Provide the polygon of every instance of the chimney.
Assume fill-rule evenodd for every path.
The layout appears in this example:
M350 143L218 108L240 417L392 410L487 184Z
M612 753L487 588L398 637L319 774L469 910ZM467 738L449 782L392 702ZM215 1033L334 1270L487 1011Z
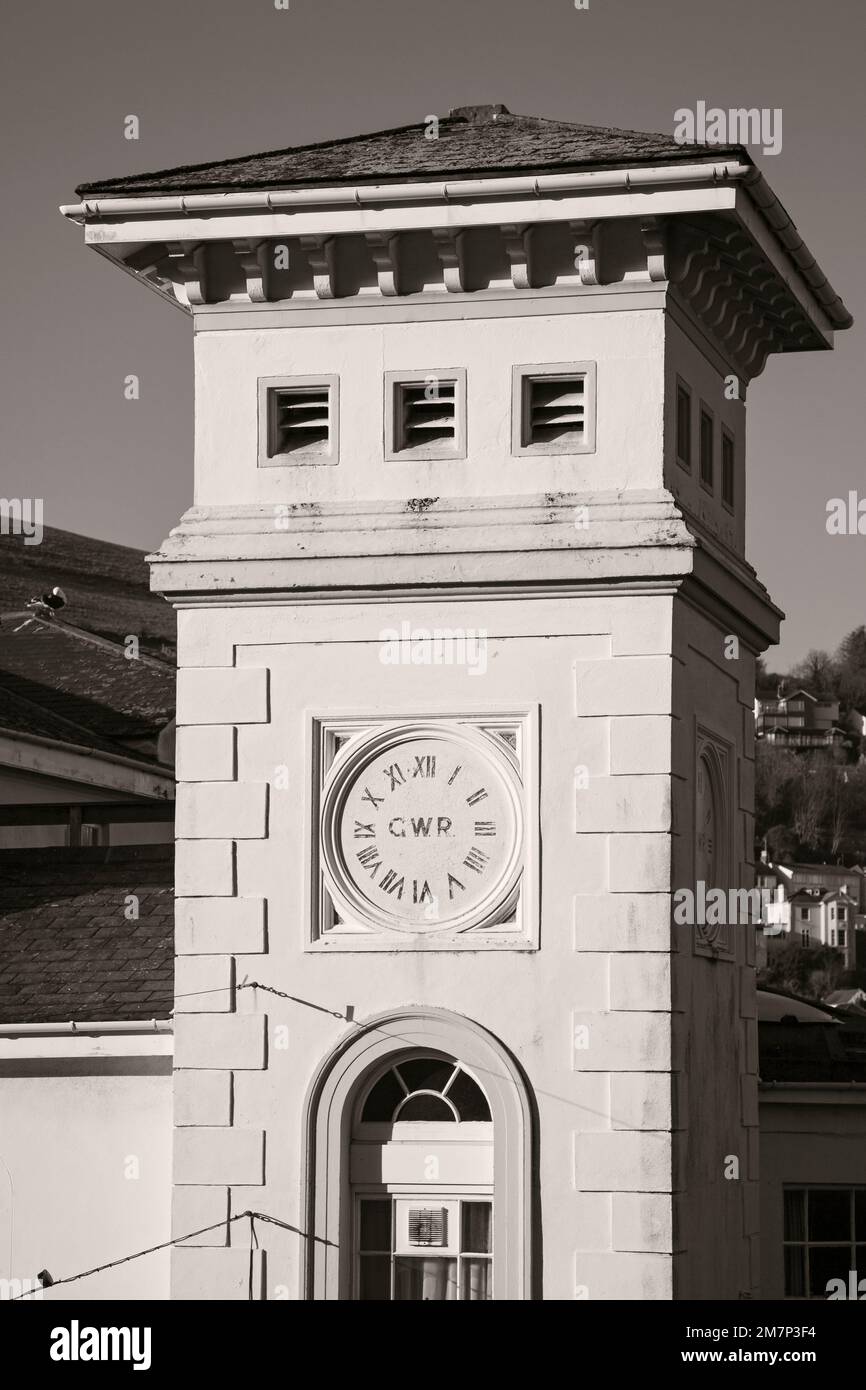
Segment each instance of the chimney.
M474 105L452 108L449 112L449 118L464 120L471 123L481 124L496 121L499 116L512 114L504 104L489 104L487 105Z

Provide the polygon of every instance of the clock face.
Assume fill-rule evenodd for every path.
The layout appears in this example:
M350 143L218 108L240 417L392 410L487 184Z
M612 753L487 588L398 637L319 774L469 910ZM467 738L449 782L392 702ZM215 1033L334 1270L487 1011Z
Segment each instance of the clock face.
M711 770L706 759L700 758L697 767L696 804L696 878L708 887L717 887L718 847L718 837L719 831L717 801Z
M494 916L514 898L519 879L523 838L519 775L505 748L500 751L489 737L477 731L430 724L392 728L353 742L335 760L322 801L322 865L335 905L345 918L405 931L422 932L473 926Z

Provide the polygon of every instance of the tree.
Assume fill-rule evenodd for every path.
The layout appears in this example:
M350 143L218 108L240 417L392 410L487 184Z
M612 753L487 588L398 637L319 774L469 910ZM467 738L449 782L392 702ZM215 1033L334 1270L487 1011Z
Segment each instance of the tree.
M839 951L825 946L807 947L794 938L771 950L766 966L758 972L757 983L759 988L775 989L818 1002L838 987L845 972L844 955Z
M862 625L848 633L840 645L836 655L839 698L847 705L866 711L866 626Z
M816 649L810 649L805 658L791 669L789 680L791 688L802 685L817 698L836 698L838 685L838 674L834 660L827 651Z

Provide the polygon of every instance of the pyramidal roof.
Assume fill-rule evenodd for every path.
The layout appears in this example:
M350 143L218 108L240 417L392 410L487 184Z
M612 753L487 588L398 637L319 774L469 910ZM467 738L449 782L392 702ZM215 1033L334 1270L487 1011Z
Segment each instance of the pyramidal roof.
M748 152L741 146L681 144L668 135L607 128L514 114L500 104L455 108L434 127L428 122L315 144L280 149L218 161L80 184L75 191L81 197L234 191L251 188L286 188L356 182L396 181L411 178L559 171L678 160L722 159L731 154L750 164Z

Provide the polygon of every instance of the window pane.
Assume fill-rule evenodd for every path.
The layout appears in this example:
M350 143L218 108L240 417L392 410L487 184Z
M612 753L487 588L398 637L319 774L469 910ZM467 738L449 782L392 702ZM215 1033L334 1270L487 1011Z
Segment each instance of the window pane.
M464 1202L462 1208L462 1229L461 1250L476 1253L489 1253L491 1249L491 1202Z
M377 1255L373 1256L360 1256L360 1276L359 1299L363 1301L385 1300L390 1302L390 1255Z
M809 1217L809 1241L850 1241L852 1237L851 1224L851 1194L849 1189L833 1190L810 1189L808 1205Z
M389 1070L373 1087L364 1105L361 1121L386 1123L391 1121L394 1112L405 1094L393 1070Z
M722 439L722 498L728 504L733 506L734 496L734 446L733 441L727 434L723 434Z
M679 387L677 393L677 455L680 461L687 465L690 464L690 396L683 388Z
M787 1188L784 1192L784 1240L789 1241L805 1241L805 1192L800 1189L792 1190Z
M700 469L701 479L707 486L712 487L713 483L713 419L702 412L700 419Z
M462 1122L491 1121L491 1114L487 1100L478 1084L461 1068L448 1091L448 1097L456 1107Z
M391 1252L391 1200L387 1199L365 1199L360 1202L360 1250L365 1251L378 1251Z
M398 1069L406 1085L408 1091L425 1090L442 1091L453 1073L455 1064L451 1061L433 1057L412 1058L399 1064Z
M465 1301L476 1301L487 1300L491 1298L491 1261L486 1259L464 1258L462 1262L462 1274L463 1280L461 1297Z
M849 1246L825 1247L813 1246L809 1248L810 1297L827 1298L827 1285L830 1279L841 1279L847 1288L848 1274L850 1267L851 1250Z
M455 1122L454 1112L444 1099L440 1096L420 1093L410 1097L398 1112L395 1119L400 1122Z
M855 1192L855 1224L856 1238L861 1241L866 1240L866 1189L860 1189ZM864 1269L864 1276L866 1276L866 1269Z
M395 1301L448 1301L457 1299L458 1293L456 1260L441 1257L411 1258L400 1257L395 1262Z
M785 1296L800 1297L805 1297L805 1248L801 1246L786 1246L784 1250L785 1276Z

